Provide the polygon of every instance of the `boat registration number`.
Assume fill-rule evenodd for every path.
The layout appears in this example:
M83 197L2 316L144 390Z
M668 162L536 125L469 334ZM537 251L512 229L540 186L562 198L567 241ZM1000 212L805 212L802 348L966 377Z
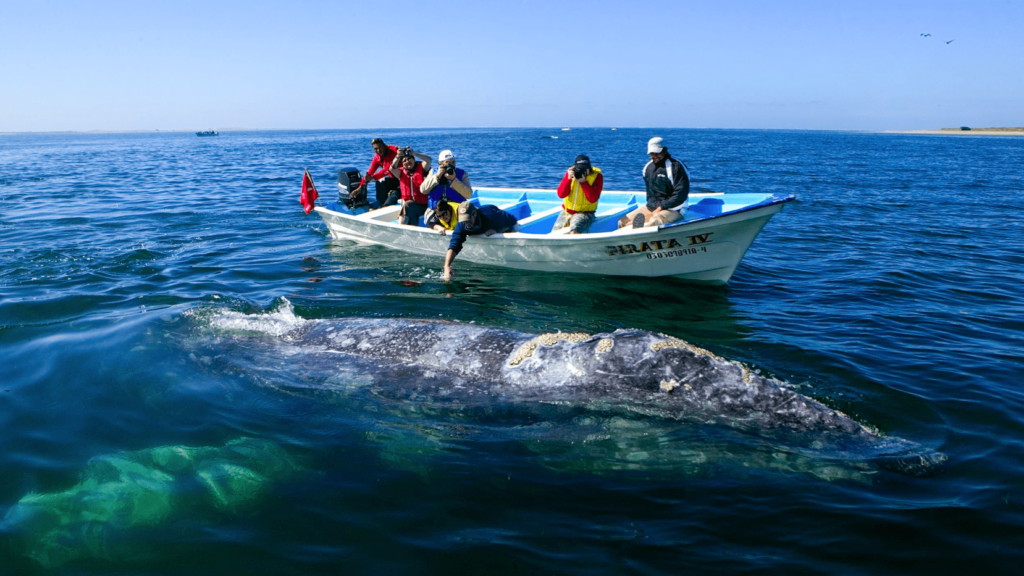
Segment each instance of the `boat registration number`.
M655 252L646 254L647 259L653 259L668 258L687 255L695 254L699 252L707 252L707 248L703 246L696 248L687 248L662 252Z

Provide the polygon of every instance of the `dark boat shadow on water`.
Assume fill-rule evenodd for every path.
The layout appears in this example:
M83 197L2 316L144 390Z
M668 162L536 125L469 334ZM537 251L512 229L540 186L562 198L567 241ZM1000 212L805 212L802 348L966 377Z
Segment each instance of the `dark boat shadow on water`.
M508 269L457 261L454 277L446 283L439 276L440 259L369 246L335 242L328 248L334 270L329 272L333 277L361 282L372 281L389 283L393 288L387 298L399 304L390 308L396 316L443 318L515 327L525 331L608 331L620 328L634 328L668 334L704 344L743 340L750 332L730 301L728 286L700 285L669 277L647 278L552 273ZM300 311L306 306L304 295L297 295L295 302ZM331 316L328 310L318 309L316 316ZM319 269L320 276L331 266L326 265ZM372 267L359 266L371 260Z

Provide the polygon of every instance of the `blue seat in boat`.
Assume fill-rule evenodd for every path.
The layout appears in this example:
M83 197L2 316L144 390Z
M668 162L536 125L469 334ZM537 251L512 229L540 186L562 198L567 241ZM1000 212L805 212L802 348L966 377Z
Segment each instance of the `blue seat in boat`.
M555 221L559 215L561 210L559 210L525 224L521 226L520 232L531 234L547 234L551 232L554 225Z
M629 202L623 207L609 212L603 213L595 219L588 232L593 233L610 232L618 229L618 220L633 210L637 208L637 203L636 196L632 196Z
M527 196L524 192L516 203L499 205L499 208L504 211L513 215L518 221L529 217L532 213L532 209L528 201ZM477 198L477 204L479 207L479 201Z
M532 214L532 210L527 200L522 200L510 206L505 206L501 208L504 211L513 215L518 221L526 218Z
M687 210L687 215L694 214L703 217L711 217L721 215L724 201L717 198L704 198L695 204L691 204Z

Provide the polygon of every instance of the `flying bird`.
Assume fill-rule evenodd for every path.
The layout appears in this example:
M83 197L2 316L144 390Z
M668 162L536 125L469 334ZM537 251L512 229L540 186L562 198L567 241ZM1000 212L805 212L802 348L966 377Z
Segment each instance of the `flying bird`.
M921 33L920 36L925 37L929 37L932 35L929 33Z
M953 42L955 39L948 41L945 42L947 45Z

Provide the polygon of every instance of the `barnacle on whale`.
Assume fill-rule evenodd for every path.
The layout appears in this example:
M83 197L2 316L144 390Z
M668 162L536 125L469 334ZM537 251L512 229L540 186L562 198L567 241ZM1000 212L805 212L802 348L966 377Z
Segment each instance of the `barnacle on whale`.
M556 345L560 341L566 341L570 343L577 343L582 342L590 338L590 335L585 333L548 333L542 334L527 342L518 349L509 363L509 366L517 366L527 359L531 357L539 344L550 346Z

